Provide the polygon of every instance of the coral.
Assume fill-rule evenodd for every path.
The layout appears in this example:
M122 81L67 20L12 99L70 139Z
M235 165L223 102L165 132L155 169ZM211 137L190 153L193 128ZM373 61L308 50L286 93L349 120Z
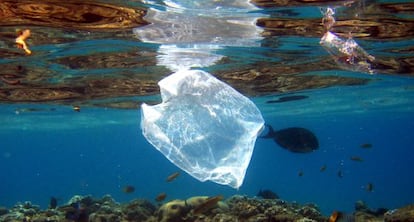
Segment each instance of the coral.
M8 213L9 212L7 208L3 207L0 207L0 216Z
M143 199L136 199L126 203L118 204L111 196L107 195L99 199L92 198L91 196L74 196L66 205L60 206L55 209L49 209L41 210L39 206L31 204L30 202L18 203L10 209L0 208L0 221L5 222L27 221L28 222L56 222L60 221L67 222L79 221L98 222L117 221L126 222L130 221L155 222L231 222L235 221L252 222L303 222L328 221L328 218L322 215L316 205L312 204L303 205L293 202L287 202L280 199L273 199L251 198L244 196L237 195L221 201L222 196L197 196L189 198L186 200L172 200L158 207L154 206L150 201ZM386 212L384 217L384 209L380 208L375 211L370 210L363 202L359 202L357 207L358 211L348 216L356 221L384 221L388 222L403 221L414 221L414 205L410 205L403 208ZM215 200L210 203L209 200ZM204 210L198 210L200 207Z
M157 214L158 214L158 221L163 222L178 222L183 221L183 219L189 211L190 209L186 203L186 201L180 200L173 200L162 205L159 210Z
M302 207L298 210L298 213L304 217L316 220L318 221L319 219L323 217L316 205L312 204L309 204Z
M412 204L398 209L387 211L384 215L384 221L387 222L395 222L399 221L410 222L414 222L414 204Z
M155 212L156 211L156 207L149 202L149 201L141 199L136 199L122 206L122 211L125 215L125 219L129 221L144 221L151 217Z

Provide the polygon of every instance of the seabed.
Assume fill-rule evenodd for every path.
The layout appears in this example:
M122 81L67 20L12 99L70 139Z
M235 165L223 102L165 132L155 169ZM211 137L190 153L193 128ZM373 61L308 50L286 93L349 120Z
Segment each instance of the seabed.
M197 196L182 200L177 199L164 202L153 203L152 201L144 199L135 199L126 203L117 203L109 194L98 199L91 196L74 195L65 205L51 206L47 209L42 209L29 201L18 203L9 209L0 206L0 221L9 222L23 221L27 222L62 221L66 222L79 221L99 222L108 221L134 221L157 222L221 221L225 222L242 221L259 221L308 222L315 221L319 222L328 221L384 221L388 222L395 221L414 221L414 204L392 210L381 208L372 210L361 201L355 202L355 211L351 213L334 212L330 215L322 215L317 205L311 203L302 205L294 202L288 202L281 199L267 199L237 195L224 199L220 196L211 197L205 196Z

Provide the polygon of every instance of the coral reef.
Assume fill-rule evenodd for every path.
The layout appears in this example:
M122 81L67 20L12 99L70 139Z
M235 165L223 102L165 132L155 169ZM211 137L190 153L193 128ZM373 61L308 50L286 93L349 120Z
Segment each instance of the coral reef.
M287 222L320 222L329 221L329 215L322 215L318 208L315 204L300 204L293 202L287 202L281 199L266 199L236 195L225 199L221 196L199 196L191 197L185 200L178 199L167 202L160 206L156 206L147 200L141 199L136 199L126 203L117 203L111 196L107 195L99 199L94 198L90 196L82 196L76 195L70 199L67 203L54 209L46 209L42 210L39 206L35 205L30 202L18 203L9 209L0 206L0 221L9 222L15 222L20 221L29 222L60 221L68 222L77 221L81 222L130 221L157 222L185 222L202 221L206 222L215 221L230 222L234 221L257 222L274 222L278 221ZM387 211L381 207L375 211L368 208L364 202L358 201L355 205L355 213L348 215L355 221L384 221L388 222L399 221L414 221L414 205L409 205L403 208Z
M401 208L388 211L384 214L384 221L387 222L394 222L401 221L410 222L414 222L414 204L412 204Z

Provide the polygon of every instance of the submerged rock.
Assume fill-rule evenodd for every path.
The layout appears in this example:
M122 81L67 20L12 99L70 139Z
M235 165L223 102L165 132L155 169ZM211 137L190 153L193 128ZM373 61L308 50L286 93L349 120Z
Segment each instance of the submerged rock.
M0 207L0 216L8 213L8 209L4 207Z
M414 204L412 204L401 208L388 211L384 214L384 221L387 222L397 222L401 221L408 222L414 222Z

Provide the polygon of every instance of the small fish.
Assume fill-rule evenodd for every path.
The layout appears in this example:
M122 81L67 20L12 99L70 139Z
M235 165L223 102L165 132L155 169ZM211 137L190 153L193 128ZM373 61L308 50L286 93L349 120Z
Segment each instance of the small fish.
M308 96L300 95L293 95L291 96L285 96L281 97L276 100L271 100L265 102L267 103L279 103L291 101L300 100L308 98Z
M166 181L169 182L170 182L176 179L180 174L179 172L176 172L167 177Z
M50 200L49 205L49 209L56 209L56 208L58 204L58 199L54 197L51 197Z
M205 212L206 212L215 206L216 206L219 201L223 200L223 196L221 195L217 195L219 196L215 196L207 198L204 202L197 206L193 209L193 214L195 215L199 215L204 213Z
M352 156L351 155L350 160L358 162L363 162L363 159L361 157L357 156Z
M128 185L122 188L122 190L123 192L129 194L129 193L133 193L135 191L135 187L131 185Z
M164 200L166 200L164 199L168 196L167 195L165 192L161 192L163 193L159 193L156 197L155 200L158 202L160 202Z
M366 149L372 148L372 144L368 143L363 143L365 144L361 144L360 147Z
M320 172L324 172L325 171L327 167L325 163L324 165L320 167Z
M340 170L338 170L337 175L339 178L343 178L343 172Z
M280 197L277 194L270 190L265 189L265 190L260 189L258 193L257 192L257 196L262 197L264 199L277 199Z
M372 192L374 188L374 187L372 183L368 183L365 188L367 192Z
M303 171L301 169L298 173L298 176L301 177L304 175Z
M343 213L338 211L334 211L330 216L328 221L331 222L354 222L355 220L355 216Z
M73 105L73 110L76 112L80 112L80 106L76 106L78 105L74 106Z
M18 32L18 36L15 40L17 47L23 49L26 53L26 54L30 55L32 53L30 49L28 47L25 41L31 34L31 31L28 29L24 29L26 30L20 31Z

